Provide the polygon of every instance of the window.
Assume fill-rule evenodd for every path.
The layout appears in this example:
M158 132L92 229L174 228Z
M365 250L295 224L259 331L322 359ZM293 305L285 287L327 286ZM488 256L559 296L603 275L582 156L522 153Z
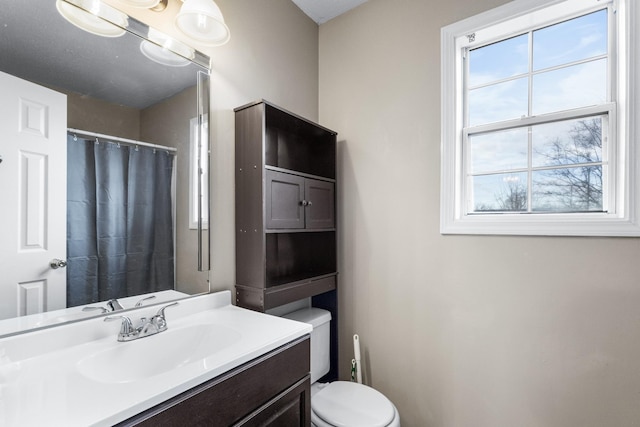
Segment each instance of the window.
M442 167L441 232L446 233L480 234L601 235L640 235L636 202L631 185L637 163L628 118L634 100L629 98L633 63L625 29L632 28L626 17L635 15L624 1L588 0L517 0L499 8L442 29Z

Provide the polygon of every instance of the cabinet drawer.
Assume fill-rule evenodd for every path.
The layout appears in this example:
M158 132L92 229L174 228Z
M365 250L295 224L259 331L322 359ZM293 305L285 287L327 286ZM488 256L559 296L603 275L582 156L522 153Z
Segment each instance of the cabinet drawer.
M305 336L216 378L179 395L124 422L119 426L174 427L203 426L212 427L233 425L273 400L308 376L310 369L309 336Z

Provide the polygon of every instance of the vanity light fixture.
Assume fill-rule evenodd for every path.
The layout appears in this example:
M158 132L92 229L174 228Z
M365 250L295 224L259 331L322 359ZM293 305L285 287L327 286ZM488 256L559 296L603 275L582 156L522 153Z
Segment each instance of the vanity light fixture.
M144 8L159 12L164 10L167 6L169 0L117 0L118 2L132 7L139 8Z
M175 24L185 35L206 46L219 46L228 42L230 38L230 32L225 22L222 14L217 4L212 0L183 0L184 3L181 8L175 19Z
M160 64L168 66L177 67L186 66L190 64L195 55L194 50L188 46L168 36L163 33L152 28L149 28L148 39L141 42L140 49L143 54L148 58Z
M93 34L105 37L119 37L125 34L128 23L127 15L105 4L98 0L75 0L71 3L61 0L56 0L56 7L59 13L70 23L83 30Z

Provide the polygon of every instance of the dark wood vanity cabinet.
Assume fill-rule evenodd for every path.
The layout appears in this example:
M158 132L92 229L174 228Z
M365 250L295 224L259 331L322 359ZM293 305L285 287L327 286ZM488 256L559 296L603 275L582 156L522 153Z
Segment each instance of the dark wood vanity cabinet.
M310 426L309 336L307 335L181 394L134 417L117 426L160 427L178 427L203 426L211 427L244 426L278 427L283 426Z
M332 367L337 365L337 239L336 212L336 147L337 133L263 100L235 109L236 274L236 305L263 312L311 296L313 306L328 309L332 314ZM336 367L326 379L334 379L338 376Z

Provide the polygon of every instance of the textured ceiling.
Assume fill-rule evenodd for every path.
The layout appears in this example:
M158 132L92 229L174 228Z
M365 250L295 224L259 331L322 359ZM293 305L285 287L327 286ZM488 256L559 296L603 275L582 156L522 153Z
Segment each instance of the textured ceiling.
M354 8L367 1L368 0L292 0L297 6L317 23L322 24Z

